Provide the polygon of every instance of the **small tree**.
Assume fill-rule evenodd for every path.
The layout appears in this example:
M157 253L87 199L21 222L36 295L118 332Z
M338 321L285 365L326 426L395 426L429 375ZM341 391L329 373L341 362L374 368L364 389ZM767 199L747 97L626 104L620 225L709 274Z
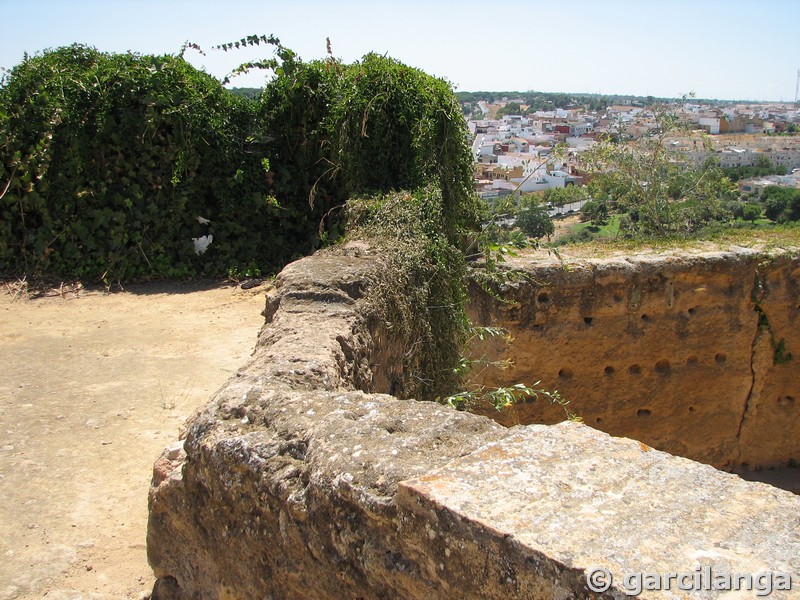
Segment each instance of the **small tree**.
M535 201L525 205L521 210L517 218L517 225L528 237L539 238L552 235L554 232L554 225L545 208L541 203Z
M775 186L769 186L764 189L762 197L765 207L765 216L771 220L779 222L794 221L800 220L800 190Z
M742 207L742 218L746 221L753 222L761 216L762 209L760 204L748 203Z
M586 187L570 185L562 188L550 188L544 191L544 200L553 206L560 207L570 203L583 201L589 199L589 193Z
M587 163L595 176L590 185L591 197L607 204L609 211L618 212L627 216L620 224L631 232L658 236L695 231L710 222L728 219L730 215L725 209L725 201L734 197L734 187L714 161L709 160L698 166L691 165L686 157L667 146L666 136L677 128L677 119L663 108L655 111L657 133L634 142L603 141L586 154Z
M594 227L600 227L608 223L610 215L606 201L600 200L590 200L585 204L581 210L580 220L583 222L589 221Z

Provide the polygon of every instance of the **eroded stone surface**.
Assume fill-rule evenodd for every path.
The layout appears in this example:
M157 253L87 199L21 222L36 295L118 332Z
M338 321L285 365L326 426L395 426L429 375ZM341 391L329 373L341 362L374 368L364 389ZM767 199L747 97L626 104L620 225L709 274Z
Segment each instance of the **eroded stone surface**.
M541 380L544 389L558 389L587 424L612 434L634 438L665 451L725 468L781 466L800 455L800 355L800 259L795 252L770 255L742 248L724 252L633 256L561 262L555 258L511 259L508 264L530 278L525 282L509 284L503 291L510 303L498 302L474 286L473 311L480 324L507 327L515 341L507 347L495 340L475 351L510 360L513 366L504 371L482 370L479 381L493 386ZM498 419L506 424L559 422L565 418L562 410L541 400L516 407ZM776 360L776 344L782 344L783 361Z
M506 433L500 425L437 405L357 392L337 393L270 390L244 402L223 392L217 401L194 419L188 431L185 462L174 467L182 475L168 477L151 493L148 554L158 577L174 576L186 599L197 593L206 598L277 598L436 597L437 581L422 571L425 548L408 548L394 502L398 481L417 476Z
M364 246L305 259L285 269L265 312L268 321L252 359L188 423L183 444L170 445L156 463L149 499L148 557L158 579L153 600L402 598L559 599L620 597L618 592L590 595L585 580L586 565L593 560L617 573L629 569L674 569L709 560L721 568L797 569L800 499L757 484L746 483L705 466L650 450L637 442L614 439L582 425L506 429L489 419L431 403L401 400L377 392L398 376L397 347L370 318L363 293L380 265Z
M467 540L477 528L494 537L498 546L517 547L525 555L544 556L563 567L547 597L557 597L566 586L572 598L590 569L600 566L610 570L619 584L617 591L625 593L624 576L630 573L693 573L706 567L719 574L792 573L800 586L800 498L764 484L744 484L737 476L723 473L711 467L656 451L640 442L607 436L580 424L566 422L559 425L515 428L513 434L418 478L401 484L398 503L437 522L445 512L452 527L447 534L454 540ZM510 569L519 591L540 577L537 573ZM475 548L451 546L450 560L457 562L475 559ZM644 594L649 598L689 598L675 586L672 592ZM773 593L774 598L800 597L800 587L793 593ZM693 598L719 597L713 593L698 593Z

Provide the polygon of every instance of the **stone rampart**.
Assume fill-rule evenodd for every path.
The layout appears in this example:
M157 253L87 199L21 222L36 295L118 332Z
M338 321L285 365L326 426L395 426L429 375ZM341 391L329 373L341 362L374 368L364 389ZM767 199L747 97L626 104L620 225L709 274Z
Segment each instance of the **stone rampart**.
M399 346L373 325L364 300L370 281L382 274L380 260L364 246L351 246L300 260L283 270L267 303L266 322L251 360L188 422L184 437L157 460L149 498L148 557L157 578L153 599L462 599L556 599L625 597L627 573L687 573L702 588L724 583L723 577L748 573L762 590L769 572L776 587L786 586L785 574L794 578L795 590L775 590L773 598L800 598L800 498L764 484L750 483L706 465L656 450L641 442L618 438L577 423L504 427L489 419L432 403L397 399L385 393L400 373ZM722 591L685 591L667 577L671 590L642 591L641 598L722 598ZM602 568L615 578L609 591L594 593L587 586L587 573Z
M496 385L540 380L546 389L558 389L588 425L614 435L634 438L662 450L727 469L779 467L800 459L800 307L800 259L796 252L761 253L741 248L734 251L645 255L600 259L516 258L508 263L517 274L503 291L503 302L473 285L473 316L483 324L507 328L514 340L509 346L493 341L475 350L493 360L510 360L511 366L503 371L487 369L480 372L480 383ZM556 423L565 417L561 408L537 401L523 404L496 418L505 424Z

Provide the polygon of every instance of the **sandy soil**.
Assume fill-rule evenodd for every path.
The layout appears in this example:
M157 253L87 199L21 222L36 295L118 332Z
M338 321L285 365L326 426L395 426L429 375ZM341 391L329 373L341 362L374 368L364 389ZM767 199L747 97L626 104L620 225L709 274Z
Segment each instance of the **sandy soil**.
M245 292L227 284L164 284L133 287L119 293L86 292L31 300L0 293L0 500L0 600L43 597L60 600L147 598L154 580L146 559L147 494L153 462L164 447L177 439L179 427L193 410L203 404L249 357L263 320L265 285Z
M563 217L553 219L554 228L553 241L557 241L557 240L570 232L573 226L579 223L580 221L579 215L570 215Z
M147 597L154 581L146 560L147 493L153 462L164 447L175 441L184 419L205 402L248 359L261 326L266 285L245 292L233 286L164 284L133 287L122 293L83 292L31 300L0 293L0 527L0 600L43 598L61 600L104 600Z

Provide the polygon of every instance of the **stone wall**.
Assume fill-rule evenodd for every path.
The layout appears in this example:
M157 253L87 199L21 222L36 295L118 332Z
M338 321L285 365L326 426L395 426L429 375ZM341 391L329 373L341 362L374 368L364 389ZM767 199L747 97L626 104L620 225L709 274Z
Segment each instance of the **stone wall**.
M364 299L370 280L381 275L380 262L363 246L351 246L300 260L283 270L267 303L266 324L251 360L189 421L183 439L165 450L156 463L149 499L148 556L157 578L153 599L376 599L383 598L524 599L621 598L625 574L640 572L788 573L800 579L800 498L762 484L750 483L705 465L657 451L640 442L612 437L580 423L505 428L485 417L455 411L434 403L400 400L384 393L400 373L398 350L370 319ZM595 594L587 588L586 574L596 567L606 568L616 581L609 591ZM720 593L676 591L644 592L642 598L712 598ZM774 592L773 598L797 598L798 590Z
M475 349L480 355L511 360L512 366L504 371L482 370L479 381L492 385L541 380L543 388L559 390L588 425L612 434L635 438L661 450L724 468L785 466L790 459L800 460L800 301L800 260L795 253L764 254L741 249L729 252L669 255L649 255L580 261L550 257L511 260L510 267L525 275L523 282L505 287L503 303L473 285L473 311L480 324L506 327L515 340L509 347L496 341ZM562 409L536 400L497 416L504 423L553 423L564 419Z

